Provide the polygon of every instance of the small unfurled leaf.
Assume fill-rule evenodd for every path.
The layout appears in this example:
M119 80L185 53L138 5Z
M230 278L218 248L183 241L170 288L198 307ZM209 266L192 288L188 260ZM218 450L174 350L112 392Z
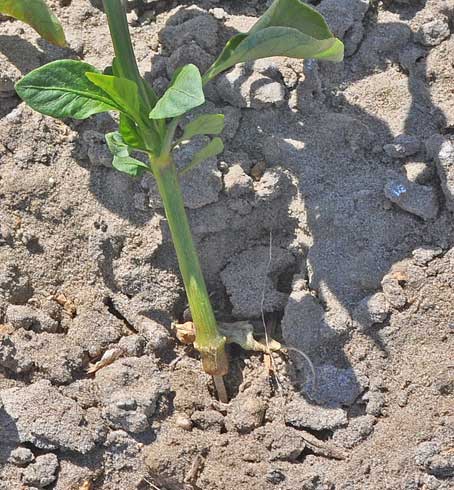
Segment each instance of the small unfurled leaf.
M0 13L13 17L28 24L40 34L46 40L60 47L65 47L67 46L63 29L57 18L47 6L44 0L0 0Z
M209 143L194 155L190 164L179 172L179 175L183 175L197 166L205 160L209 158L213 157L220 153L224 150L224 146L223 142L221 138L216 137L212 139Z
M139 105L138 88L135 82L124 78L99 73L87 72L86 75L89 80L95 85L100 88L116 103L118 107L121 107L123 112L133 115L139 114Z
M43 114L58 118L71 117L77 119L84 119L94 114L109 111L122 109L102 89L95 85L87 78L86 73L100 73L92 66L83 62L72 60L59 60L47 64L29 73L18 82L15 87L18 94L31 108Z
M184 131L181 140L188 140L197 135L217 135L221 133L224 127L224 114L205 114L198 117L189 123L184 127Z
M119 131L125 143L130 147L140 150L145 150L145 144L141 136L138 131L136 124L126 115L122 113L120 116Z
M106 134L106 142L113 156L112 166L116 169L131 176L136 177L142 175L145 170L149 170L148 165L130 156L129 152L129 148L119 132L114 132Z
M141 82L143 87L143 91L146 93L146 97L148 100L150 108L154 107L158 99L158 98L155 92L151 86L148 82L148 81L143 78L142 77Z
M131 176L136 177L143 175L144 171L149 168L145 164L131 157L114 157L112 162L112 166L117 170Z
M238 63L276 56L283 56L297 58L309 58L322 59L330 61L341 61L343 57L343 43L333 36L325 20L316 10L299 0L275 0L271 6L262 16L247 34L239 34L230 39L220 55L207 72L204 77L205 82L213 78L218 74Z
M112 132L105 135L106 142L109 149L113 156L124 157L129 156L129 150L128 146L119 132Z
M170 85L164 94L157 102L150 114L150 119L161 119L177 117L203 104L205 100L202 85L202 79L198 68L194 64L189 64L176 72L172 80Z

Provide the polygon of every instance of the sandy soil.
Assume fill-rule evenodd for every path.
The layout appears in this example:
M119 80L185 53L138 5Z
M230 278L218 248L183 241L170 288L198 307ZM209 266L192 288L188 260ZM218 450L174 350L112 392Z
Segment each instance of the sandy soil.
M232 369L225 381L232 401L226 406L216 401L211 379L201 372L196 351L177 343L171 322L187 319L185 297L163 213L152 178L133 179L114 171L102 134L116 127L112 115L100 115L84 122L58 121L33 113L14 95L13 84L26 72L52 60L70 57L104 68L113 57L104 16L95 0L49 1L64 25L70 49L52 48L25 25L4 18L0 23L0 489L111 490L189 490L407 490L452 488L454 476L453 350L454 328L454 163L453 34L454 4L453 0L325 0L312 2L327 18L335 34L345 40L347 58L341 64L274 59L235 68L207 87L207 105L198 111L225 113L228 122L223 134L226 150L183 179L183 192L218 318L224 321L249 320L261 335L261 293L265 287L264 311L273 336L290 348L287 354L275 354L275 377L270 376L262 356L231 348ZM160 93L177 67L190 61L205 69L233 33L247 30L266 7L266 0L243 1L208 0L196 2L157 1L128 14L141 70ZM117 360L92 375L86 369L107 353ZM305 360L294 349L305 351L315 365L317 384ZM201 142L196 142L176 157L183 164Z

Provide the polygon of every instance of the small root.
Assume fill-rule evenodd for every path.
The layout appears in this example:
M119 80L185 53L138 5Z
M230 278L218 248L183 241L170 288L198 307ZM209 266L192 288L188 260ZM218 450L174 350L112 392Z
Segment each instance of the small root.
M314 394L317 390L317 376L314 365L313 364L308 355L302 351L293 347L286 347L288 346L284 347L282 351L290 351L295 352L301 356L308 364L310 368L312 375L312 394Z
M213 380L218 397L219 401L225 404L229 403L229 399L225 385L224 381L223 376L212 376Z
M160 488L155 485L150 481L146 478L144 476L143 481L145 482L154 490L161 490Z
M265 306L266 281L271 269L272 259L272 253L273 239L272 232L270 229L269 240L269 255L262 286L260 306L261 318L264 330L265 338L264 337L266 349L265 354L265 363L269 362L268 371L274 373L278 386L282 386L277 375L276 368L274 361L271 355L271 350L280 350L280 344L278 348L272 349L270 345L270 341L268 333L268 326L265 317L264 304ZM273 339L271 342L275 342Z
M192 484L196 482L199 471L203 463L203 458L198 453L193 460L189 471L184 480L185 483L190 483Z

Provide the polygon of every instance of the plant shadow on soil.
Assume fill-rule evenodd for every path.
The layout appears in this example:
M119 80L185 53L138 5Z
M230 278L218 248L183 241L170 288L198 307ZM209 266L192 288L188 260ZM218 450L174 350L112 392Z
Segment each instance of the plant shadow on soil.
M21 74L25 75L29 70L39 67L40 52L32 45L18 36L0 35L0 53L7 57L11 63L20 70ZM18 97L10 98L4 99L0 99L1 102L0 107L0 118L4 117L16 107L19 103ZM27 50L28 52L33 54L33 58L37 60L36 64L31 66L18 56L11 58L11 53L17 53L18 51L11 49L13 47L22 46L22 50Z
M395 208L391 212L384 209L383 187L389 177L401 174L402 163L393 162L386 166L370 153L371 146L389 144L396 135L386 121L362 108L344 100L341 109L326 110L326 101L321 101L317 91L304 93L306 88L303 81L299 90L301 114L291 114L288 109L256 111L247 109L233 146L248 150L250 154L263 155L270 140L266 137L274 137L279 146L281 161L297 178L306 209L307 227L313 240L306 259L311 270L309 285L327 309L335 308L350 317L355 306L364 296L379 290L381 280L395 263L409 256L415 248L445 236L444 223L425 222L420 218ZM427 49L423 49L408 71L408 91L411 98L411 105L405 117L402 132L423 138L443 131L446 125L446 117L434 104L426 80L427 74L426 63ZM351 367L342 349L349 335L339 335L334 329L331 342L309 353L316 363L331 363L344 368ZM345 82L346 87L387 69L390 62L399 63L397 52L380 57ZM359 151L349 148L342 136L359 122L366 131L359 135ZM366 331L383 355L388 356L386 344L377 328ZM402 14L402 19L410 19L424 6L425 1L407 8ZM380 27L404 32L410 29L405 23L384 23ZM325 70L329 76L332 65L320 63L321 83ZM306 74L310 84L314 64L306 62ZM247 78L245 74L235 81L237 92ZM372 16L367 30L373 30L377 25ZM374 133L367 143L368 131ZM301 147L295 147L294 141L301 143ZM251 92L260 87L252 85ZM304 343L300 348L305 351Z
M73 50L69 48L63 48L55 46L44 40L39 38L37 42L39 49L19 35L0 34L0 53L4 56L20 71L21 75L25 75L43 64L44 59L48 62L64 58L77 59L77 53ZM0 96L0 118L4 117L15 107L21 102L18 96L2 99Z
M7 462L11 452L16 448L19 443L19 437L15 422L5 411L0 404L0 467Z

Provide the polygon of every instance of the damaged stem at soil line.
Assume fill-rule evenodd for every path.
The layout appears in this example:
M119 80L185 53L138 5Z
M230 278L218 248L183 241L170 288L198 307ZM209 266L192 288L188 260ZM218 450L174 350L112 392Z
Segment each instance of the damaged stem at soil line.
M224 376L228 370L228 362L224 347L226 340L219 332L201 269L199 260L192 237L185 209L176 167L168 154L164 159L154 162L153 171L163 203L177 256L180 270L182 275L194 324L196 328L196 336L195 347L201 353L204 370L214 376Z
M157 160L150 155L150 162L164 206L187 296L192 316L196 329L196 340L194 345L201 355L204 370L215 377L215 386L223 386L223 381L216 378L225 375L228 371L228 360L225 351L225 344L226 340L219 332L189 225L176 168L167 148L163 152ZM103 0L104 8L107 17L116 56L124 76L136 82L140 92L143 87L143 82L140 76L131 42L125 10L121 0ZM146 89L145 100L149 100ZM221 389L220 397L225 398Z

